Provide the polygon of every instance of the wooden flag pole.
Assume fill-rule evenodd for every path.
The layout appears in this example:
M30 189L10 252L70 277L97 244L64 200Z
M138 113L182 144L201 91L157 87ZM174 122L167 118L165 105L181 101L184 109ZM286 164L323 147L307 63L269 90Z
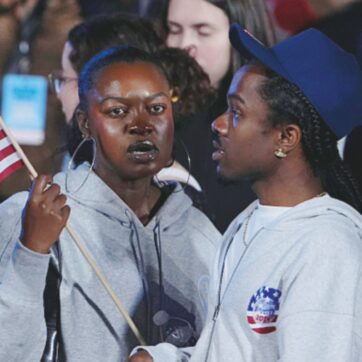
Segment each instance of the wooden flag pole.
M139 342L142 345L146 345L146 343L140 332L130 316L117 296L114 291L111 287L106 278L97 265L92 257L82 243L72 227L67 222L66 229L76 244L87 261L90 265L100 281L103 286L110 296L119 311L123 316Z
M65 227L67 231L70 235L79 249L97 276L103 286L108 293L115 304L117 308L127 322L130 328L142 346L147 344L146 343L140 332L130 316L117 296L109 284L106 278L92 257L86 249L78 236L75 232L73 228L67 223ZM0 126L4 131L27 168L29 172L31 179L35 179L38 175L36 171L25 154L0 115Z

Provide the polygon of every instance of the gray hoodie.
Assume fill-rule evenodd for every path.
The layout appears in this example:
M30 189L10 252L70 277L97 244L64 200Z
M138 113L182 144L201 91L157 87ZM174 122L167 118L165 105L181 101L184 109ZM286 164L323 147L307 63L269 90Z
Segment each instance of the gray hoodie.
M187 342L191 343L198 338L205 316L209 269L219 240L219 233L208 219L192 205L191 201L178 185L147 226L143 226L135 215L122 200L92 172L83 187L73 195L68 195L68 203L72 210L69 222L93 257L149 344L160 341L160 331L152 322L152 316L161 309L167 312L158 324L165 322L162 337L167 339L167 329L174 320L192 328L192 334ZM21 226L21 211L25 204L28 193L24 192L14 195L0 206L0 361L39 361L44 349L46 337L43 298L46 277L51 256L38 254L22 246L18 239ZM60 294L61 360L72 361L123 361L136 341L129 328L65 229L60 236L58 251L52 255L61 274ZM87 170L82 166L69 174L69 190L75 189L85 177ZM54 179L63 188L66 174L60 172ZM162 266L162 279L159 272L160 258Z
M231 242L241 241L247 217L256 206L255 202L236 218L224 236L224 241L216 259L210 284L209 307L206 325L196 346L185 352L165 343L149 348L156 362L176 361L209 362L354 362L362 360L362 216L349 205L327 196L306 201L294 207L257 232L244 246L238 264L228 278L221 278L223 266L228 264L227 251ZM218 307L219 295L221 302Z

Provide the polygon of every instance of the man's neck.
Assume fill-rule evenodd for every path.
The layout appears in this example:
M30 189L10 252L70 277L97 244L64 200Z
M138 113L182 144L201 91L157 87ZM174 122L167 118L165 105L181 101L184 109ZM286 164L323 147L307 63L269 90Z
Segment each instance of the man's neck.
M273 206L284 206L291 207L309 199L316 197L324 191L319 178L313 175L311 170L302 169L300 172L283 172L282 176L275 175L271 178L267 180L258 180L253 183L252 187L257 196L261 204Z

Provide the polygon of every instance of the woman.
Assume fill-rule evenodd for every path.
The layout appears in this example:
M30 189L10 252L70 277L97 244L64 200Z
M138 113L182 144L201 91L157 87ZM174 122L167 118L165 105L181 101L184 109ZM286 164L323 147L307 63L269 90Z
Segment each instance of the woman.
M154 26L148 20L129 15L119 13L97 16L75 26L70 31L63 49L61 65L62 69L54 71L49 75L52 87L62 104L67 124L71 121L75 108L78 103L77 82L72 81L77 78L82 68L90 58L105 48L125 44L131 45L151 53L157 51L163 54L162 61L172 87L179 99L174 105L176 109L176 116L184 117L194 113L208 101L213 94L210 88L208 78L195 61L177 49L167 49L162 39L158 34Z
M212 150L212 135L210 129L211 122L226 109L226 94L233 72L244 63L244 59L235 51L231 48L228 36L228 32L231 22L243 23L249 31L268 45L272 45L274 41L274 33L265 4L263 0L225 0L221 1L209 0L168 0L166 4L162 19L167 35L166 41L168 46L184 49L194 58L208 75L212 86L217 90L217 98L215 102L210 103L197 114L184 122L176 129L176 134L185 144L190 154L192 162L192 173L200 184L204 192L204 203L203 210L208 214L220 231L224 231L234 217L255 198L248 184L244 182L239 182L233 185L221 183L216 176L214 164L210 157Z
M362 300L361 270L362 264L362 201L357 189L337 150L337 139L361 123L362 115L362 72L353 56L343 50L316 29L310 29L268 49L235 24L231 28L230 38L234 47L252 62L237 71L230 86L228 96L229 109L212 123L212 127L217 137L213 159L217 162L218 172L230 179L247 178L259 198L237 217L227 231L215 262L210 290L208 321L194 350L185 353L165 344L156 347L154 362L166 361L251 362L257 361L334 362L359 361L361 356ZM151 361L143 351L132 362ZM315 58L315 49L320 50Z
M202 324L209 267L219 235L209 220L192 206L191 201L176 183L158 187L152 178L170 162L173 139L173 123L170 86L157 57L131 47L124 46L103 51L87 64L80 75L78 121L85 140L91 140L94 148L94 159L91 165L83 164L73 171L58 174L54 177L42 176L36 179L30 192L17 194L1 205L0 299L1 339L0 360L8 360L16 352L19 360L40 360L45 344L46 334L44 318L43 295L51 251L60 277L59 296L60 312L58 328L61 332L60 355L61 360L123 360L135 342L124 319L117 314L113 304L80 254L67 232L61 232L68 219L106 276L144 336L148 341L165 340L178 345L192 344L197 338Z
M79 102L77 78L82 68L90 58L105 48L124 44L128 44L151 53L158 51L162 62L173 90L173 106L175 123L184 118L195 113L213 97L207 76L193 59L178 49L167 49L151 23L147 20L124 14L115 14L98 16L75 26L69 33L62 53L62 69L51 73L50 78L53 89L61 103L67 124L68 151L72 155L82 139L77 123L73 118L74 111ZM191 176L185 152L176 141L176 146L181 149L179 159L185 161L186 171L177 162L170 168L163 170L159 176L161 180L166 178L172 169L182 176L175 179L188 184L200 192L200 187L196 180ZM85 145L77 154L74 160L76 165L86 160L90 162L92 158L92 150L90 145ZM65 158L65 167L68 167L69 157ZM175 176L175 172L170 176Z
M235 22L243 24L246 29L265 44L272 45L275 41L275 35L268 11L263 0L192 0L166 0L162 20L167 36L167 46L184 49L194 58L209 76L212 86L222 90L224 97L232 75L244 62L238 53L231 48L228 33L230 25Z
M169 47L185 49L193 57L208 75L212 85L219 93L218 101L214 106L216 112L223 111L226 104L225 97L232 75L245 61L230 45L228 35L229 25L235 22L242 24L255 36L267 45L272 45L276 40L273 26L264 0L223 0L219 1L213 0L166 0L164 6L162 14L162 23L166 36L166 42Z

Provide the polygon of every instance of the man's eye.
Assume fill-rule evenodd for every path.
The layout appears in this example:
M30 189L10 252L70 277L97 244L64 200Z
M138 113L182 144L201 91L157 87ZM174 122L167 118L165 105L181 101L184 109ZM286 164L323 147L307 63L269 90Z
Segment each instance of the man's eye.
M153 114L159 114L163 112L166 108L165 106L160 104L155 104L157 105L152 105L150 108L150 112Z
M242 115L240 111L236 110L231 110L230 113L231 111L233 124L235 126L236 124L239 120Z

